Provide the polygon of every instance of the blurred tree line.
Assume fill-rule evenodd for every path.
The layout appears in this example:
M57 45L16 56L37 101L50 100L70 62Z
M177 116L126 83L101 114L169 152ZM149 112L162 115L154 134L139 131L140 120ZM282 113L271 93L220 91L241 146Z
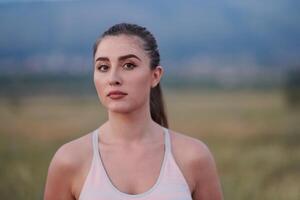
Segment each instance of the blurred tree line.
M288 106L292 108L300 108L300 66L296 67L295 68L288 71L286 76L285 83L284 87L285 95L287 102Z
M22 97L38 95L67 95L69 96L96 95L96 91L94 87L93 78L92 74L62 74L48 74L12 75L8 76L0 75L0 97L7 99L13 107L17 107L21 102ZM276 89L283 89L283 95L288 106L292 108L296 107L300 107L300 66L299 66L287 71L283 82L269 81L264 82L258 79L251 82L243 82L235 84L231 86L226 85L219 80L211 77L200 77L188 78L173 76L164 77L162 80L162 86L168 88L174 89L183 88L187 88L199 90L199 89L218 90L262 90L266 91Z

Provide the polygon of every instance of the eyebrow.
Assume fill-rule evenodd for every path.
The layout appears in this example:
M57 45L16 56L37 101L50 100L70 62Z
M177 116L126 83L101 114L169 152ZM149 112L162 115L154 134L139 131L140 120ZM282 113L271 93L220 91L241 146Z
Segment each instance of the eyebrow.
M133 54L129 54L127 55L121 56L117 59L120 61L128 59L128 58L132 58L132 57L137 59L141 61L141 59L137 56ZM99 57L94 61L109 61L109 58L107 57Z

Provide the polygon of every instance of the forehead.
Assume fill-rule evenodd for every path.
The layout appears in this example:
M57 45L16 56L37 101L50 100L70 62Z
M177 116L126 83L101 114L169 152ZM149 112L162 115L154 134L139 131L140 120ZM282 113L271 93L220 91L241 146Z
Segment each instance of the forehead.
M105 36L98 45L97 52L96 50L95 56L95 60L96 58L101 56L111 58L117 57L125 55L132 54L136 55L142 59L147 59L148 57L144 49L143 48L143 40L136 36L121 35L117 35L119 36Z

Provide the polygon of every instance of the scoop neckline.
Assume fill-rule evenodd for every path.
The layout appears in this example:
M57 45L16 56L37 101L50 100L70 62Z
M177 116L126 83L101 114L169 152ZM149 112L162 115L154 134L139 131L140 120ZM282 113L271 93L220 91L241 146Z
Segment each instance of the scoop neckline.
M125 192L120 191L113 183L107 172L103 163L104 163L101 156L99 140L99 134L101 134L101 132L100 132L98 127L96 130L96 135L97 159L100 161L101 165L102 168L105 173L106 180L116 193L120 194L120 195L133 198L142 197L143 197L153 192L157 187L160 183L165 170L165 165L167 157L167 134L167 130L165 127L161 127L163 128L164 138L164 156L163 160L161 164L159 175L155 182L149 189L144 192L137 194L129 194Z

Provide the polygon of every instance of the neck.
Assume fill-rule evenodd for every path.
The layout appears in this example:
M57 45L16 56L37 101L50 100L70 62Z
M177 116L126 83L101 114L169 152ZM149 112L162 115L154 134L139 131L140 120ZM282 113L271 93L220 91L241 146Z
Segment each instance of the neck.
M150 112L150 106L146 106L129 113L124 113L108 112L108 120L105 124L106 128L105 129L108 134L104 134L107 141L112 141L117 143L128 144L139 143L143 141L148 141L154 138L153 133L157 133L161 130L159 125L152 120Z

